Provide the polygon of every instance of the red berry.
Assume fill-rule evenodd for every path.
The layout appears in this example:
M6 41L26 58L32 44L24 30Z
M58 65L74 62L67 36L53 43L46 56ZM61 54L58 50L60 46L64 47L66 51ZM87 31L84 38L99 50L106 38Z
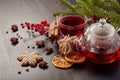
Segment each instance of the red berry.
M32 30L34 30L33 26L31 29Z
M27 29L30 29L30 26L27 26Z
M41 24L37 24L37 28L39 26L41 26Z
M35 31L36 32L39 30L36 28Z
M44 33L40 30L39 29L39 34L42 35Z
M21 23L21 27L22 26L25 24Z
M25 24L26 26L28 22L25 22Z
M46 27L50 27L50 24L48 23L47 22Z
M37 27L37 24L34 24L34 27Z
M41 23L41 27L44 27L46 25L42 24Z
M47 23L47 21L46 20L42 20L41 23L42 24L46 25Z
M22 28L25 28L25 26L22 26Z
M34 24L32 22L31 27L34 27Z
M26 26L30 28L32 26L28 25Z
M41 29L38 29L39 34L41 31Z
M27 23L27 26L30 26L30 23Z
M39 29L41 29L41 26L36 27Z
M30 26L30 23L29 22L25 22L26 27L27 26Z
M26 26L28 22L25 22L25 24Z

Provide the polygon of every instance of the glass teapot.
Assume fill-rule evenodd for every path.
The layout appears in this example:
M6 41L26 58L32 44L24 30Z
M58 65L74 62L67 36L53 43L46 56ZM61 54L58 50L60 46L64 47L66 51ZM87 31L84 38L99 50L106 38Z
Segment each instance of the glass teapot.
M84 50L85 52L84 51L86 58L87 58L92 62L100 64L105 64L113 62L120 57L120 37L118 33L115 29L111 24L107 23L105 19L100 19L99 22L95 23L88 27L82 37L83 37L82 40L82 47L84 43Z

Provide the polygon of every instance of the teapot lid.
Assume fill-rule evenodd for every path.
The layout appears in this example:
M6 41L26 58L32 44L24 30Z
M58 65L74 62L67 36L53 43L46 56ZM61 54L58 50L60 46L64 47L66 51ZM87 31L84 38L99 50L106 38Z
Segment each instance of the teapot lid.
M105 19L100 19L98 23L93 24L90 31L95 37L101 38L104 39L102 38L107 38L113 36L115 32L115 29L111 24L107 23Z

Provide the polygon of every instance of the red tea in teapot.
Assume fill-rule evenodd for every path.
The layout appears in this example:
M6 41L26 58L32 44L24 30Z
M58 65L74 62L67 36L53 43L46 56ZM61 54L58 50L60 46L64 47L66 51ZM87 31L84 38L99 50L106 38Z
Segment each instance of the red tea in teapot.
M105 64L113 62L120 57L120 47L119 49L112 53L104 54L98 54L91 52L87 50L85 50L85 54L88 59L92 62L100 64Z
M83 39L84 42L83 42L85 45L85 52L86 58L87 58L92 62L100 64L105 64L113 62L120 57L120 37L115 29L111 24L107 23L105 19L100 19L99 22L93 24L86 30L85 35Z

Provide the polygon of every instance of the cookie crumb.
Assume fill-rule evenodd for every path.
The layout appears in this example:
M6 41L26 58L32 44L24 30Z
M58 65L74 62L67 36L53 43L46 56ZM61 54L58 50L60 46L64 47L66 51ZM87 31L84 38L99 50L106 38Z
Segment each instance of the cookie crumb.
M26 47L29 48L30 48L30 46Z
M35 49L35 46L33 46L32 49Z
M19 36L18 32L16 35Z
M20 38L20 36L17 37Z
M23 37L20 37L20 39L23 39Z
M29 72L29 69L26 69L26 72Z
M6 31L6 34L8 34L8 31Z
M19 71L18 74L21 74L21 71Z

